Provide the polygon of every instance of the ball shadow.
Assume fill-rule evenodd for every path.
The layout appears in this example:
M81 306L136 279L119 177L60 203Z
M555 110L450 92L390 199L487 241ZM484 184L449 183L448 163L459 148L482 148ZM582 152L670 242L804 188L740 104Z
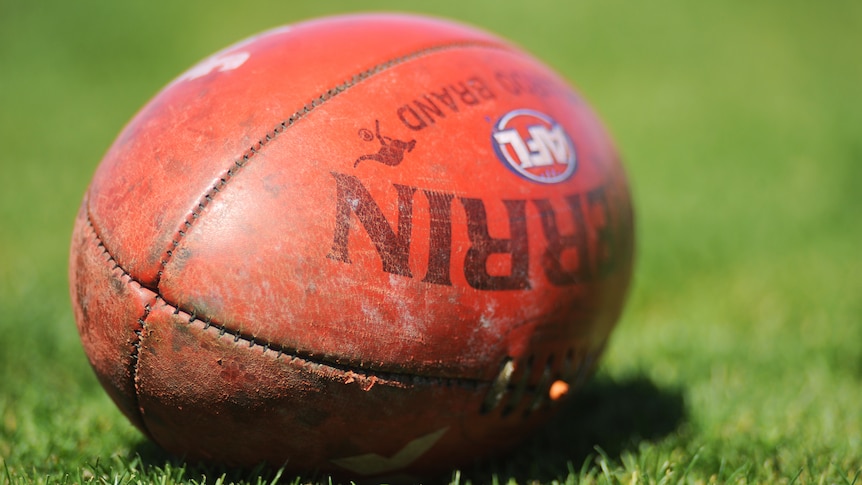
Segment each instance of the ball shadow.
M616 381L601 375L595 378L569 401L548 424L511 452L461 470L459 483L493 483L495 477L502 483L513 477L517 482L565 480L572 466L577 470L589 457L597 454L597 446L611 459L617 459L625 450L635 450L641 441L657 440L675 431L687 420L687 414L683 393L678 389L661 388L642 375ZM251 469L239 469L217 465L187 462L166 452L150 441L143 438L132 448L132 454L138 457L144 468L181 469L185 478L222 477L231 482L269 483L276 477L277 471L263 467ZM302 477L302 483L331 483L328 476L314 474ZM451 483L454 474L450 473L423 482L428 483ZM297 477L286 473L279 481L294 483Z
M683 392L679 389L661 388L644 376L637 376L615 381L606 376L598 376L576 394L548 424L510 453L461 472L460 482L491 483L495 477L502 483L512 477L520 483L536 480L543 482L554 480L565 481L571 467L578 471L588 457L597 455L599 447L610 459L618 459L625 450L635 450L640 442L657 440L674 432L688 419Z

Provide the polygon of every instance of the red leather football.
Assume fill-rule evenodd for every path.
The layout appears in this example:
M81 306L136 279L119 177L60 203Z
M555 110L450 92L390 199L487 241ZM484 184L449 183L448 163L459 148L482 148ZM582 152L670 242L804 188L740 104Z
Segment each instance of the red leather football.
M552 71L514 45L473 28L430 18L378 14L314 20L266 32L214 54L174 80L132 119L102 160L86 193L74 228L70 262L71 295L82 344L100 381L125 415L146 435L168 451L185 457L238 465L268 464L354 476L427 472L454 467L507 448L548 417L553 407L588 377L621 312L632 270L633 224L628 185L614 145L585 101Z

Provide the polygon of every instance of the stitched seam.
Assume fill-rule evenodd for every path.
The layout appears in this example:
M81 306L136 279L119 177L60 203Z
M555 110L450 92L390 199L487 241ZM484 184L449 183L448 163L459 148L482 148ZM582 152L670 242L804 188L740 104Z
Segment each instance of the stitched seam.
M489 383L476 379L427 376L370 369L348 364L342 364L313 356L309 353L285 346L275 344L227 327L208 318L199 318L193 310L187 310L168 300L156 291L155 296L151 303L146 305L144 314L137 319L138 326L134 331L134 336L131 342L132 349L130 355L130 374L137 392L137 366L147 319L154 304L160 302L173 310L174 315L184 314L188 319L189 326L199 321L203 330L214 329L218 331L219 337L231 336L236 344L245 344L248 348L261 347L263 354L269 354L278 359L296 360L303 364L328 368L341 373L347 377L355 377L399 385L408 385L425 384L476 389ZM92 223L88 214L87 222L99 248L106 254L112 270L117 269L132 283L142 286L134 277L122 268L104 244Z
M297 363L305 367L324 367L340 373L346 377L350 377L403 386L420 384L477 389L488 384L488 382L476 379L440 377L380 370L366 368L356 365L345 364L334 362L323 357L315 357L311 353L272 343L249 334L231 329L208 318L198 318L193 312L180 308L177 304L167 301L161 294L156 297L167 307L173 309L173 315L183 315L187 320L188 325L196 324L204 331L212 329L218 332L218 338L226 337L231 338L236 345L243 345L250 349L259 347L263 354L269 354L277 360L284 359Z
M173 256L175 250L209 204L246 165L254 156L289 127L305 117L312 111L332 98L371 77L393 67L424 56L447 50L474 47L492 48L506 50L504 46L488 42L471 41L451 43L425 48L385 61L355 75L314 98L269 131L238 158L223 172L214 186L210 188L192 209L183 221L160 259L160 267L154 285L146 285L136 279L120 265L107 248L92 223L88 203L87 222L98 244L108 256L111 263L133 282L154 292L157 300L174 309L176 314L183 312L189 316L189 325L200 319L192 311L187 311L166 300L158 289L164 270ZM221 336L227 334L234 337L235 342L245 341L250 348L261 346L264 354L275 352L276 359L287 358L315 366L326 367L341 373L347 378L356 376L373 381L386 381L398 385L410 385L423 384L464 387L474 389L489 385L489 382L474 379L438 377L380 371L328 361L287 347L273 344L228 328L207 318L204 329L211 327L218 329ZM143 412L138 401L138 385L137 370L145 323L151 310L151 305L147 305L144 313L138 320L139 327L134 332L129 370L135 391L134 399L144 425Z
M146 321L151 310L151 305L158 300L157 294L149 303L145 304L144 312L136 321L137 325L134 329L129 339L130 348L128 370L134 391L132 398L140 421L147 435L152 435L147 428L146 421L143 416L143 410L138 399L138 386L137 371L143 333L146 328ZM109 251L92 223L88 205L86 223L97 246L107 258L107 262L110 271L120 271L121 277L128 280L126 284L134 283L141 288L146 288L121 266Z
M288 128L305 117L312 111L332 98L361 82L373 76L400 64L441 51L470 47L479 47L505 49L505 47L488 42L471 41L473 42L459 42L434 46L422 49L385 61L355 75L306 103L286 119L270 130L239 157L233 161L229 168L221 174L218 181L197 203L186 217L167 248L160 259L160 267L153 286L157 288L167 265L173 256L174 251L212 200L241 170L251 159L273 140Z

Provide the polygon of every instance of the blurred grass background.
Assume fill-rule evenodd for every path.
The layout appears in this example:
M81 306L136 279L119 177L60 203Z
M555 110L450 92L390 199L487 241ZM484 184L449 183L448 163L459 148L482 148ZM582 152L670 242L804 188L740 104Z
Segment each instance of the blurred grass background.
M358 10L394 10L430 13L466 21L514 40L569 78L603 116L625 157L635 195L639 231L638 264L631 300L596 379L553 425L510 458L453 477L453 481L486 480L616 482L856 482L862 465L862 37L862 3L851 0L731 0L726 2L557 0L408 3L385 1L309 3L277 2L29 2L0 0L0 482L167 481L270 478L266 475L187 467L147 445L102 392L82 354L71 314L66 279L68 240L77 206L98 161L128 118L165 84L196 61L225 46L266 28L315 16Z

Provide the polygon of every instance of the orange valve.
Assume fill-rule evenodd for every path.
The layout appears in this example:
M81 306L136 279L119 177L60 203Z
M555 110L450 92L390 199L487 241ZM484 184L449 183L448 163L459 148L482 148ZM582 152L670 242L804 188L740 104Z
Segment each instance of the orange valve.
M552 401L557 401L561 399L567 395L570 388L569 384L562 380L556 380L551 384L549 391L549 396Z

